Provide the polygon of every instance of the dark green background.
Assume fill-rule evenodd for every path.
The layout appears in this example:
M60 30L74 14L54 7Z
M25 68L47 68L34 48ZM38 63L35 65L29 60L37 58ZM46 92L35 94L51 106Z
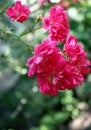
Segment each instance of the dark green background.
M91 73L86 76L86 81L82 85L71 91L60 91L58 95L54 97L49 96L39 93L37 83L35 78L28 78L27 73L28 68L25 65L28 58L32 55L30 51L25 47L25 43L26 44L33 47L37 44L40 44L43 39L47 37L47 33L44 29L32 30L33 25L36 17L40 15L45 15L48 11L52 4L39 9L38 1L28 0L26 4L30 6L34 11L30 15L29 19L23 23L14 22L9 19L5 13L5 10L8 6L13 4L13 0L0 0L0 130L75 130L70 127L70 124L81 116L81 114L85 112L89 112L90 117L91 115ZM91 5L90 0L83 0L83 2L77 3L71 3L71 4L67 11L68 13L70 26L71 30L71 34L78 38L80 43L82 43L83 47L88 54L88 57L91 61ZM91 130L90 123L86 127L80 126L79 130ZM31 32L25 35L20 38L15 36L26 32L26 30ZM35 29L41 27L43 23L39 22L35 27ZM85 103L84 110L82 108ZM82 123L84 124L86 120Z

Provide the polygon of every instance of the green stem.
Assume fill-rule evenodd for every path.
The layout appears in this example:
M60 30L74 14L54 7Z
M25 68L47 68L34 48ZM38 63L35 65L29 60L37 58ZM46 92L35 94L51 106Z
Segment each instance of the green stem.
M27 48L29 52L31 52L33 55L33 50L34 50L33 46L31 46L25 43L20 37L21 36L13 35L12 34L12 38L15 39L19 40L22 44L23 42L23 47L24 45L26 49Z
M26 30L19 35L21 37L29 33L34 31L35 30L37 30L37 28L35 29L34 28L37 23L40 22L40 18L38 18L40 17L36 18L34 23L31 29L27 31L28 30ZM42 27L38 28L39 29Z
M27 48L29 52L31 52L33 55L33 50L34 50L33 46L31 46L24 42L20 37L21 36L14 35L16 34L7 33L6 30L4 31L1 29L0 28L1 33L2 31L4 35L5 34L7 36L19 41L24 44L22 45L26 47L24 48Z

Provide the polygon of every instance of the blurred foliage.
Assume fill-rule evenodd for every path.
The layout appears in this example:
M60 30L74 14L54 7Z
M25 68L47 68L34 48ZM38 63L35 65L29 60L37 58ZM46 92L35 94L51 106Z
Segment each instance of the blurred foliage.
M86 81L83 83L82 87L79 87L71 91L61 91L58 95L54 97L43 95L38 92L38 87L35 78L28 78L27 73L27 69L25 66L27 59L32 55L31 51L29 47L33 48L36 44L40 44L42 40L47 37L47 32L41 28L42 24L43 23L39 22L35 26L33 31L32 28L34 26L35 20L38 16L45 15L53 4L48 5L40 8L38 1L30 0L32 1L27 0L27 5L33 10L29 18L26 22L22 23L16 23L12 21L8 18L4 12L8 5L13 5L13 0L1 0L0 3L0 59L0 79L1 77L0 84L0 130L63 130L64 126L66 130L67 130L67 125L71 120L76 118L80 116L80 111L77 106L81 101L87 102L87 103L91 109L91 74L86 77ZM70 24L71 32L74 36L78 37L79 41L83 44L84 49L88 52L88 57L91 61L91 0L84 0L79 3L75 3L71 4L67 11L68 13ZM16 75L18 78L14 83L13 80L15 80L12 75ZM5 83L8 76L9 80ZM26 49L25 43L28 47ZM7 72L7 77L5 76Z

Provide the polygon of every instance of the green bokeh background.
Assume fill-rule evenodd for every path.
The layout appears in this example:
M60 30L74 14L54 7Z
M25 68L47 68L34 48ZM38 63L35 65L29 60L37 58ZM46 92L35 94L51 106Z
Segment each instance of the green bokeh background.
M25 66L27 59L33 54L25 46L25 45L34 47L36 44L40 44L43 39L47 37L47 32L42 28L36 30L38 28L42 26L41 22L37 23L34 30L31 29L37 16L45 15L48 13L49 9L54 4L50 4L44 7L40 8L38 4L38 1L34 0L26 0L26 5L30 6L32 12L29 18L26 22L22 23L14 22L9 19L5 13L5 9L10 5L14 4L13 0L0 0L0 130L81 130L91 130L91 122L86 126L79 129L70 128L70 124L72 124L72 121L78 119L83 112L82 107L85 103L84 107L91 117L91 73L88 74L85 81L82 85L71 91L65 90L67 91L60 91L57 96L53 97L39 93L37 83L35 78L28 78L27 73L28 68ZM67 10L71 31L70 33L78 38L80 43L82 43L83 47L88 54L88 58L91 60L91 0L83 0L78 3L71 3L69 8ZM26 32L27 31L31 31L20 38L15 36Z

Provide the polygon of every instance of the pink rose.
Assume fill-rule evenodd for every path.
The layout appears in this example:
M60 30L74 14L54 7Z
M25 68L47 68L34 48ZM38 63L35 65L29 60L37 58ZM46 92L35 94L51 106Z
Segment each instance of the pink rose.
M30 13L30 11L29 7L25 6L21 4L21 1L16 1L15 5L12 7L8 7L7 11L6 9L6 14L7 14L9 18L13 19L13 21L15 21L22 22L27 20Z
M60 6L53 6L55 7L51 7L50 11L50 15L46 17L43 18L44 23L43 26L45 29L49 30L49 39L58 41L63 42L65 42L65 40L69 32L69 25L68 18L66 12L67 11L63 11L65 10Z
M59 55L60 49L54 46L58 43L55 41L50 41L49 43L49 40L45 40L40 44L42 45L37 45L34 50L34 56L30 57L28 60L26 65L30 67L28 72L28 76L35 76L33 75L44 71L45 69L45 62L49 62L48 61L50 62L52 56L55 55Z
M78 42L77 38L76 38L72 36L68 36L66 43L65 43L63 52L66 54L69 60L68 61L70 64L71 65L76 67L80 73L84 76L90 71L90 68L87 67L90 66L90 62L91 61L87 60L87 53L82 49L82 45L77 43Z

